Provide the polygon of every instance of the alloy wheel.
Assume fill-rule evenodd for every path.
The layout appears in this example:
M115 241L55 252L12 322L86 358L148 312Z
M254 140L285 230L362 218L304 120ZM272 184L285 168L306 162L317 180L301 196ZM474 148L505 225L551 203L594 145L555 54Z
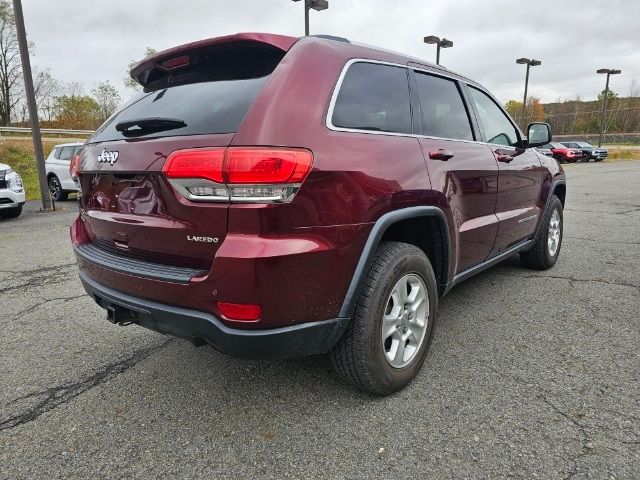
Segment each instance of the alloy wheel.
M382 340L385 357L390 365L395 368L402 368L408 365L415 357L425 339L429 318L429 298L425 283L420 276L413 274L407 274L400 279L393 288L388 298L382 322Z
M554 257L556 254L560 244L561 228L560 229L561 223L560 214L558 210L554 209L550 219L548 230L548 238L547 240L548 252L551 257Z

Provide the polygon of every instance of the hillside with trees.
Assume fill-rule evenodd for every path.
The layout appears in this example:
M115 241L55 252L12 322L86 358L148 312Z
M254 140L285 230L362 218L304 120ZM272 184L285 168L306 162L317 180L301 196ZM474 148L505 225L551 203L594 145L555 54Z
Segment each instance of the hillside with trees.
M597 100L584 101L579 98L568 100L561 100L552 103L542 104L538 98L532 97L528 99L524 122L521 123L522 101L512 100L506 103L505 107L511 116L520 124L527 124L533 121L544 121L550 124L555 135L590 135L599 133L599 121L604 91L599 95ZM640 87L637 82L633 81L630 86L627 96L622 97L612 91L608 91L605 133L640 133Z

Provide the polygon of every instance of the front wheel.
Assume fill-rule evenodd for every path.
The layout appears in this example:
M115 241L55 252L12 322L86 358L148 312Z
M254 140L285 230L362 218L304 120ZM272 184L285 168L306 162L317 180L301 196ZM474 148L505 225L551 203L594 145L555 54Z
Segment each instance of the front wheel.
M520 254L520 258L523 265L529 268L540 270L545 270L551 268L556 262L560 252L563 235L563 207L561 201L557 196L553 195L550 201L550 207L542 220L543 229L535 243L531 249Z
M376 252L375 257L363 283L363 289L357 301L353 319L342 337L334 347L330 354L333 366L340 376L358 388L376 395L388 395L404 387L418 374L428 352L436 316L437 304L437 285L431 264L423 251L413 245L399 242L383 242Z

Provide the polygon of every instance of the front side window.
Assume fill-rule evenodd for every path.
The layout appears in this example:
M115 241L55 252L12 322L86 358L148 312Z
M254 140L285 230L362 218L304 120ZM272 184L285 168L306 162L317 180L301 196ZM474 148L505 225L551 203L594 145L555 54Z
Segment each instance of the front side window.
M509 146L517 146L519 139L517 131L507 116L490 97L483 92L471 86L470 90L471 96L474 102L483 126L487 143Z
M411 134L411 124L410 101L407 74L406 68L371 63L357 62L350 66L344 78L337 97L332 116L331 122L334 126L353 129L401 133Z
M419 72L415 75L421 111L421 131L422 135L453 139L474 140L468 115L456 83L453 81Z

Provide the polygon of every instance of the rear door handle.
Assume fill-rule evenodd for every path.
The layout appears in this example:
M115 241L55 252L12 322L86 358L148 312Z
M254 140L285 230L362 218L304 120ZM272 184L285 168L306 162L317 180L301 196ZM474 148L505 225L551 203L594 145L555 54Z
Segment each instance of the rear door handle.
M435 160L439 160L446 161L454 157L454 154L450 151L442 149L437 149L439 150L434 150L429 152L429 158Z

